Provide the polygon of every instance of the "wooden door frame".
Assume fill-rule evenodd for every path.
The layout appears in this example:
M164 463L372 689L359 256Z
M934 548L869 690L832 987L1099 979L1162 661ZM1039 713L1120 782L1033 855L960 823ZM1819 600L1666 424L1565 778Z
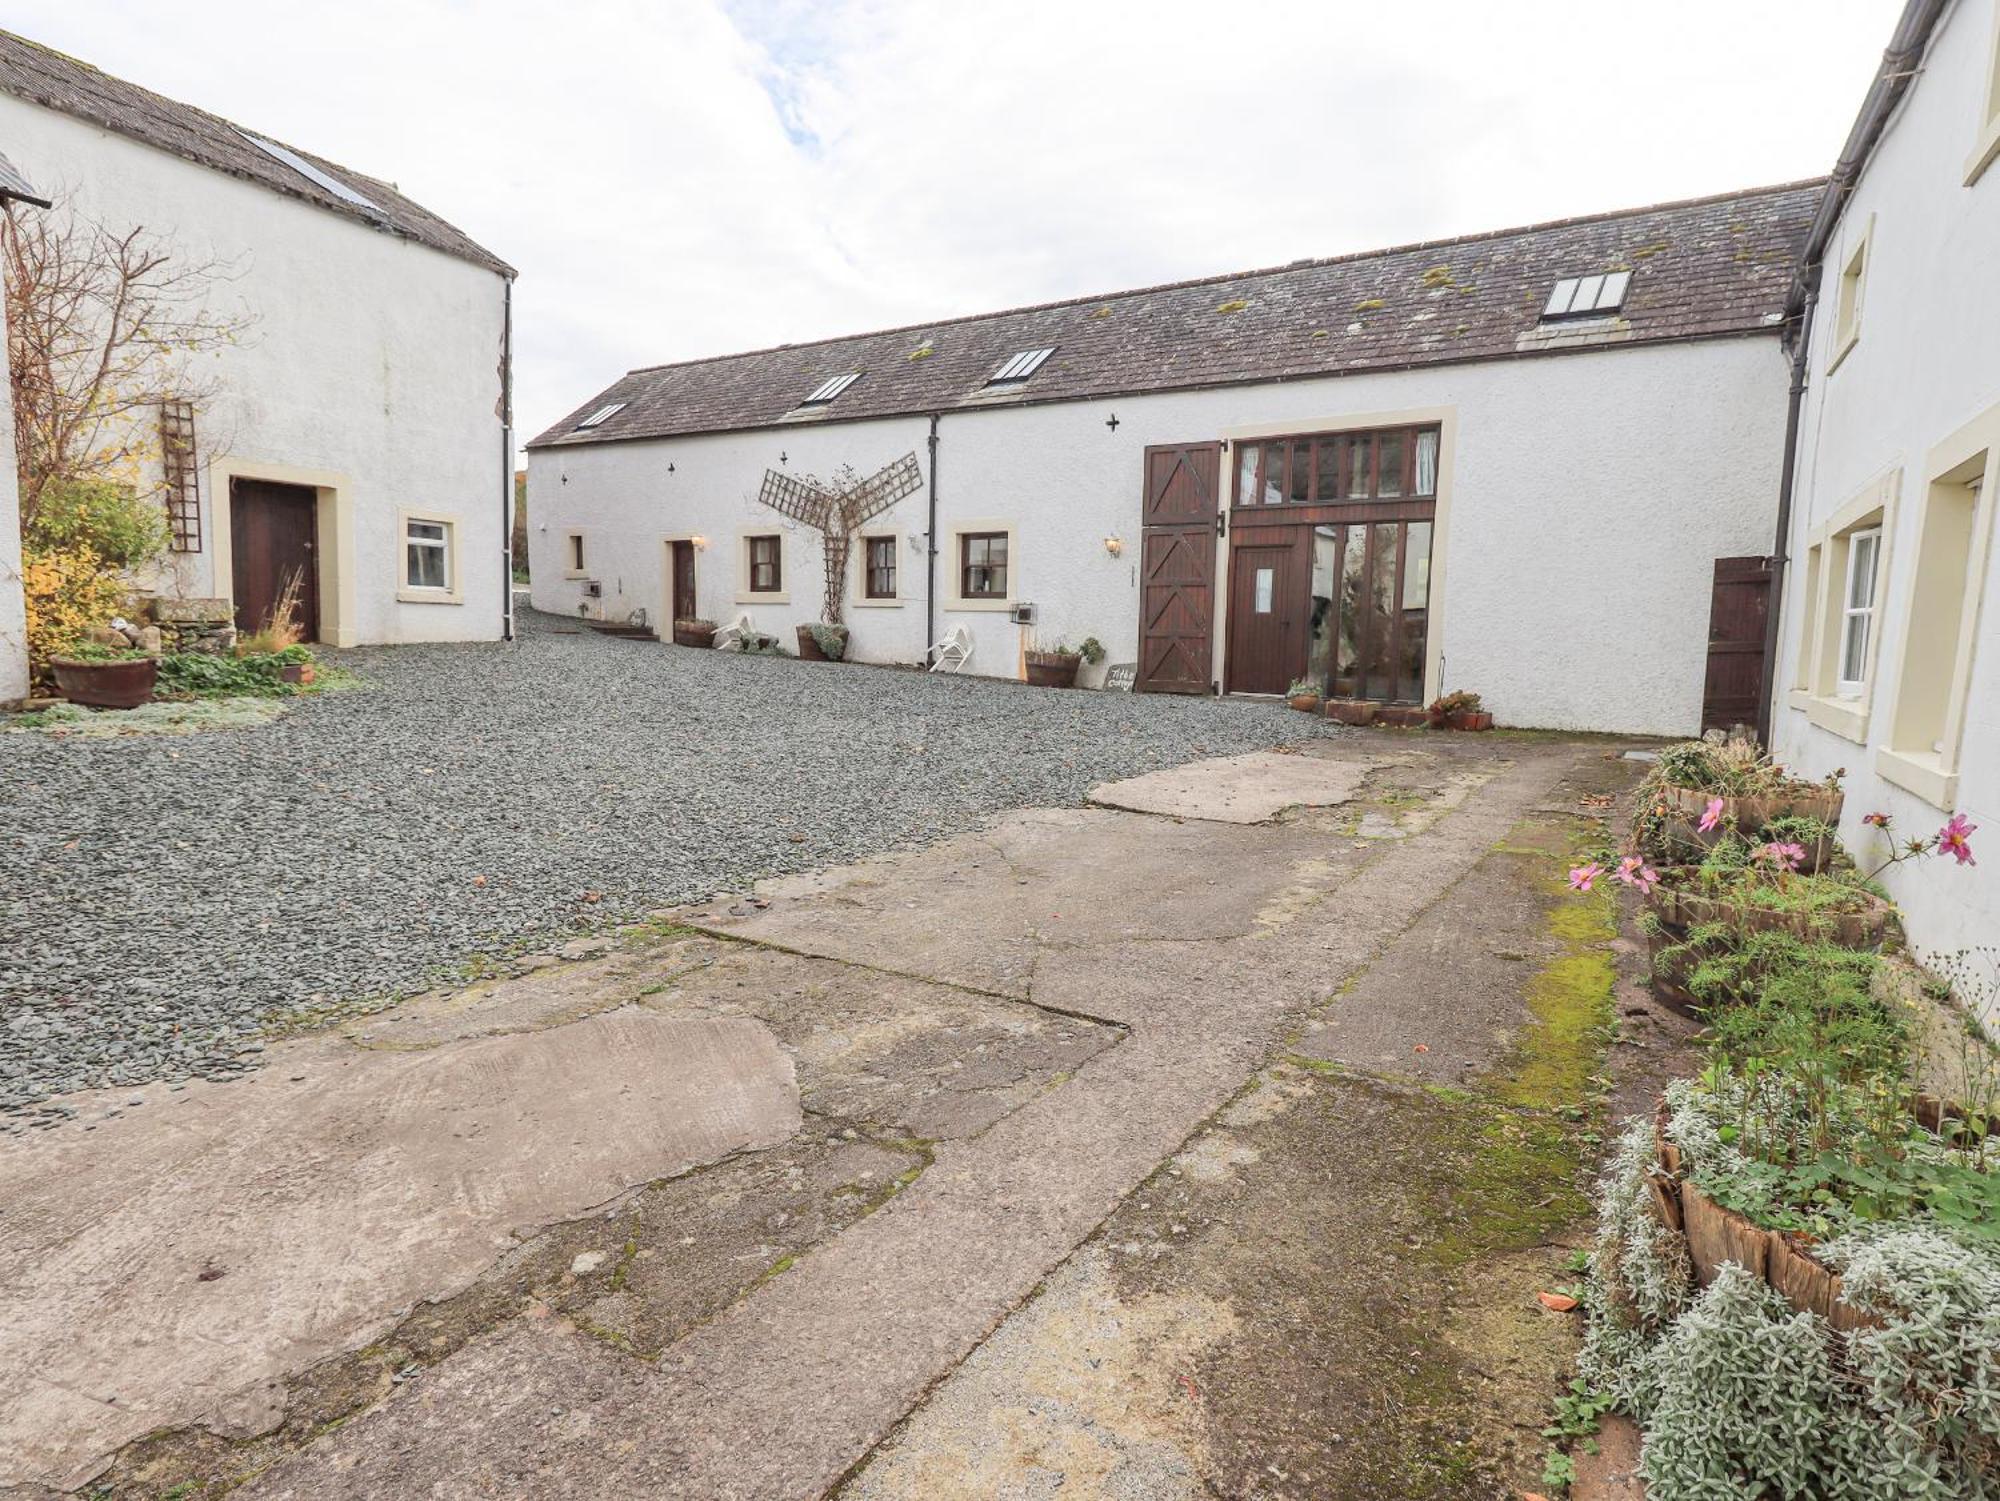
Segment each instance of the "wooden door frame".
M220 455L206 464L207 518L210 534L209 591L234 609L234 554L230 515L233 480L240 479L298 486L316 491L316 532L314 553L319 597L319 642L341 648L360 644L352 481L343 473ZM401 538L397 539L397 558L401 556Z
M1234 600L1240 551L1259 547L1288 549L1288 569L1296 575L1303 562L1307 578L1294 577L1291 581L1294 585L1310 582L1311 550L1311 526L1251 526L1247 528L1249 536L1239 542L1233 526L1227 557L1227 569L1219 592L1224 598L1224 615L1227 620ZM1226 694L1265 697L1284 697L1284 687L1271 692L1235 686L1240 669L1233 655L1224 662L1223 690ZM1301 652L1299 664L1292 670L1291 677L1296 679L1310 653L1311 626L1308 618L1299 623Z
M655 636L663 642L671 642L674 609L673 544L683 542L689 544L694 555L694 565L697 575L697 602L700 594L698 575L700 555L707 547L706 535L694 532L676 532L662 535L660 539L661 580L659 594L660 603L659 618L654 629Z
M1329 433L1434 424L1439 430L1438 468L1434 504L1423 702L1428 702L1442 691L1447 613L1447 562L1449 554L1450 520L1455 488L1457 409L1453 404L1426 407L1322 414L1307 412L1282 420L1228 426L1220 432L1222 452L1219 498L1224 517L1223 536L1218 539L1218 578L1228 579L1232 565L1229 558L1235 527L1245 514L1234 505L1240 444L1307 433ZM1226 682L1229 590L1218 587L1214 637L1217 681ZM1252 516L1265 508L1246 508Z

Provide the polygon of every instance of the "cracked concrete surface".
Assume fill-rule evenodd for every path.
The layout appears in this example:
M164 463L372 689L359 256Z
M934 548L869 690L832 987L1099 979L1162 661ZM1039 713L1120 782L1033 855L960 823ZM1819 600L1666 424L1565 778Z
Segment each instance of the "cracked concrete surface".
M768 1039L797 1073L798 1130L670 1177L646 1167L486 1258L450 1291L381 1289L372 1334L263 1384L265 1432L247 1442L190 1421L112 1455L101 1482L115 1496L239 1486L246 1497L675 1496L1032 1495L1365 1495L1328 1466L1329 1434L1372 1399L1340 1374L1339 1341L1439 1322L1438 1354L1491 1344L1438 1289L1393 1320L1370 1315L1393 1266L1410 1173L1439 1175L1420 1199L1479 1197L1469 1141L1499 1140L1552 1174L1585 1155L1528 1106L1425 1089L1498 1091L1541 1027L1526 978L1578 948L1545 932L1523 820L1556 840L1581 788L1614 777L1599 747L1548 741L1379 735L1327 743L1284 761L1261 821L1186 816L1095 807L1010 814L940 846L762 886L757 895L665 915L612 952L431 996L310 1043L405 1069L469 1048L525 1045L607 1025L741 1027ZM1406 1390L1443 1454L1501 1410L1450 1367L1435 1384ZM1263 1306L1288 1277L1335 1309L1325 1320L1285 1323ZM1256 1380L1273 1343L1300 1351L1289 1379L1316 1389L1302 1406ZM1469 1256L1541 1255L1473 1209ZM1507 1463L1430 1471L1422 1494L1465 1496ZM1541 1377L1532 1361L1496 1382L1516 1400ZM979 1426L985 1410L1017 1412L998 1437ZM651 1074L615 1066L602 1090ZM1253 1475L1266 1450L1288 1480ZM1182 1373L1213 1402L1190 1410Z

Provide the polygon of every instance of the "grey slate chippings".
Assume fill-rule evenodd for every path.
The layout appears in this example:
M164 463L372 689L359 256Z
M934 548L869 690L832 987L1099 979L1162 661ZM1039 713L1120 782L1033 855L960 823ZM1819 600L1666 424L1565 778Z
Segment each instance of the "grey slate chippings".
M547 951L657 908L959 832L984 814L1017 807L1077 804L1098 781L1338 731L1276 705L1025 688L1013 683L708 652L600 637L549 617L527 616L517 643L414 646L328 654L368 681L358 690L301 701L270 725L187 736L90 739L10 734L0 749L0 1132L60 1122L68 1112L36 1103L81 1089L230 1074L256 1066L268 1026L362 1012L424 988L474 957Z

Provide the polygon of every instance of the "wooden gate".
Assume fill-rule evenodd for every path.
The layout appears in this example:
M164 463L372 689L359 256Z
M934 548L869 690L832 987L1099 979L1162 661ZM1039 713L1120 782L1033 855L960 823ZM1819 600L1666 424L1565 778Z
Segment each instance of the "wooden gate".
M319 639L319 583L316 562L317 492L310 487L235 477L230 488L232 583L235 625L240 632L250 633L270 624L273 607L295 580L298 597L298 618L305 641Z
M1150 446L1145 451L1145 489L1142 515L1140 660L1134 685L1138 691L1198 694L1212 691L1212 644L1220 443Z
M1701 725L1703 730L1758 724L1762 690L1766 624L1771 576L1766 557L1717 558L1714 565L1709 636Z

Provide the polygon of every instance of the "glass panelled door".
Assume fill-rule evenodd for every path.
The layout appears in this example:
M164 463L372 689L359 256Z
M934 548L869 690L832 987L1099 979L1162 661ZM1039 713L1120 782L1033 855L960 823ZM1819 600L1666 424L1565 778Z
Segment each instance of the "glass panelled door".
M1427 520L1399 520L1317 526L1313 529L1310 674L1330 696L1398 703L1423 701L1432 524Z

